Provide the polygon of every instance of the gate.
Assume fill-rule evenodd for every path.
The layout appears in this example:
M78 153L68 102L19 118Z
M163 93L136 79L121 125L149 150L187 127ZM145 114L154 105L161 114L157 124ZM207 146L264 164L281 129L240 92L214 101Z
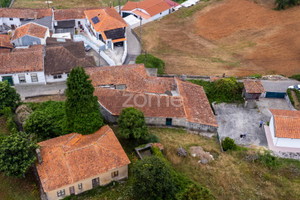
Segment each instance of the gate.
M284 92L266 92L266 98L285 98L286 93Z

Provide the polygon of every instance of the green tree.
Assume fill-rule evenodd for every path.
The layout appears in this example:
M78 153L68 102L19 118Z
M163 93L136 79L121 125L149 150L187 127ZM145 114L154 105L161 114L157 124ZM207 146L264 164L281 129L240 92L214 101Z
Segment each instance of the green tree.
M171 174L171 169L165 163L162 159L156 156L151 156L144 159L135 163L133 167L132 173L133 179L133 187L134 195L136 199L145 200L149 199L153 200L158 199L175 199L176 193L176 189L174 183L174 179Z
M66 116L65 131L69 133L74 132L84 134L88 134L93 133L97 130L104 125L102 116L101 115L98 104L97 97L93 96L94 88L91 83L91 81L85 71L83 67L79 67L72 69L67 80L67 84L65 108Z
M242 99L242 89L239 85L236 79L232 77L228 78L226 78L218 80L214 82L214 89L215 97L218 101L223 102L233 102L238 99Z
M13 176L20 177L25 174L25 173L29 167L33 164L36 159L35 153L35 149L38 147L36 143L31 142L28 135L22 132L18 132L20 133L12 133L8 136L4 138L0 144L0 171L4 171L7 176Z
M131 107L127 107L129 108L124 108L121 113L118 120L119 130L120 135L124 137L124 138L137 139L144 139L148 134L147 126L146 126L144 114L138 109Z
M213 200L215 199L213 195L211 194L210 190L197 184L190 184L185 190L183 194L182 194L180 199L183 200Z
M228 137L226 137L222 142L222 146L224 151L231 150L235 150L237 149L237 145L235 144L234 140Z
M9 107L14 111L16 108L20 100L20 96L13 87L12 88L8 82L9 81L3 81L5 82L0 82L0 111L4 109L5 107Z
M64 102L47 101L42 103L29 117L26 121L25 126L24 124L24 129L26 133L34 134L39 139L43 140L59 136L63 134L63 127L65 115L64 106Z
M299 0L275 0L274 4L276 5L276 9L278 10L282 10L286 8L287 7L289 7L294 6L299 4L300 2Z

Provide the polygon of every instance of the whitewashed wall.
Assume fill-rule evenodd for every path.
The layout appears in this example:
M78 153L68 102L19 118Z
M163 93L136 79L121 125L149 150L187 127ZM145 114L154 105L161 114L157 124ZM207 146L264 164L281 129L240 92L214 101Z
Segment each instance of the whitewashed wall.
M46 75L46 82L49 83L58 82L62 82L67 80L68 76L66 73L61 74L62 76L62 78L58 79L54 79L54 76L52 75Z
M1 25L5 24L9 26L13 25L17 26L21 26L21 22L19 18L11 18L14 20L10 20L10 18L3 17L5 18L1 18L0 22L0 26Z
M12 76L12 77L14 84L14 85L23 84L46 84L44 72L40 71L41 72L32 72L24 73L8 74L0 74L0 81L2 81L2 76ZM31 74L34 74L35 73L37 74L38 82L32 82L31 78ZM25 77L26 83L20 83L19 80L19 75L25 75Z

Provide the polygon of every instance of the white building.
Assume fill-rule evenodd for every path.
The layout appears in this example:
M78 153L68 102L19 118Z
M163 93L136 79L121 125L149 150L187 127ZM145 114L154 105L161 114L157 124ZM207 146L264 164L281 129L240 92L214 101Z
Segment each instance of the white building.
M44 72L44 53L43 46L38 45L27 48L16 48L13 52L0 54L0 81L4 81L6 80L12 84L10 85L27 84L46 84Z
M36 24L36 23L31 22L21 26L16 29L10 42L16 46L21 46L40 45L45 45L46 43L46 38L50 36L49 29L48 27Z
M275 148L274 150L276 150L276 148L287 148L287 149L292 148L295 150L294 148L298 149L300 153L300 111L283 110L279 110L271 109L272 117L271 117L268 129L266 130L267 138L270 137L271 141ZM280 150L283 151L282 149Z
M148 22L151 21L155 20L171 13L172 12L171 8L172 8L168 3L163 0L143 0L145 1L137 2L139 3L135 2L128 1L121 10L121 15L123 18L128 16L129 15L133 15L138 18Z

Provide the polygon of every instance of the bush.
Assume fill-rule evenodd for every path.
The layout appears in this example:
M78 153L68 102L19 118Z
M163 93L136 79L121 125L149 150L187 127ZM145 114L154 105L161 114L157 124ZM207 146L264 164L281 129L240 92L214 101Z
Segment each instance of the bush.
M250 77L257 78L258 79L262 78L262 75L258 73L259 74L254 74L248 76Z
M197 184L193 184L191 185L185 189L184 193L181 195L180 199L183 200L211 200L215 199L212 195L210 191L208 189Z
M64 102L47 101L40 104L36 109L28 118L24 126L24 130L28 133L32 134L38 138L40 140L44 140L56 137L62 135L63 135L63 128L65 116L64 107Z
M231 150L237 150L237 146L234 141L234 140L228 137L226 137L222 142L222 146L224 151Z
M8 82L9 81L3 81L5 82L0 82L0 111L6 107L10 107L12 111L16 111L15 110L20 101L20 96L13 87L12 88Z
M296 74L289 77L290 78L300 81L300 74Z
M147 143L156 143L160 142L159 137L157 135L153 134L149 134L145 139Z
M292 105L295 106L295 104L291 91L291 89L287 89L287 94L289 98Z
M6 8L4 7L9 7L9 6L11 2L11 0L1 0L1 7Z
M6 107L1 111L3 112L1 112L6 120L6 125L8 129L10 132L11 133L16 133L17 131L17 126L14 120L14 117L12 111L10 107Z
M274 9L278 10L282 10L286 8L287 7L291 7L299 4L300 2L299 0L276 0L275 2L276 8Z
M146 126L144 114L139 110L135 108L131 107L127 107L129 108L124 108L119 116L118 122L119 128L119 132L122 137L129 139L144 139L148 134L147 126Z
M156 57L151 54L147 54L147 64L144 63L146 62L145 56L146 55L142 54L140 55L136 58L136 62L137 64L142 63L146 65L144 66L147 68L157 68L157 72L158 74L162 74L164 73L164 69L165 65L164 61Z
M138 199L144 200L147 199L151 200L154 199L175 199L176 193L176 189L174 183L174 179L171 174L171 170L168 165L166 165L164 161L160 158L156 156L150 156L152 157L147 157L142 160L135 163L132 170L132 174L134 182L133 186L134 196Z
M274 156L271 155L270 151L264 151L264 153L263 154L259 153L258 154L258 158L259 162L263 164L263 165L272 169L274 169L280 166L281 163L280 162L278 158Z

